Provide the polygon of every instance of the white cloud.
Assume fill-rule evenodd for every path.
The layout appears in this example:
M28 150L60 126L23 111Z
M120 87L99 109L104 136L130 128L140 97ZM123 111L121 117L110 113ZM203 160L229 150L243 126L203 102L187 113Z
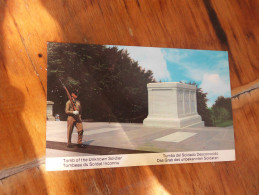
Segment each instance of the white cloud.
M208 97L209 101L208 100L208 105L210 108L218 96L228 96L230 89L229 83L224 81L225 80L218 75L220 74L211 74L205 73L203 76L202 82L200 86L204 92L208 93Z
M179 68L183 70L184 73L185 71L186 76L196 81L201 81L202 78L204 74L208 71L206 66L201 67L200 64L196 64L190 60L192 55L194 54L195 56L195 51L193 50L185 50L177 49L173 49L171 50L164 51L165 58L170 62L174 63L174 67L175 65Z
M189 56L187 53L180 52L180 50L178 49L172 49L168 50L163 52L163 53L166 59L171 62L176 63L182 62L181 61ZM190 55L190 51L188 51L189 53Z
M120 46L117 47L120 49L127 49L128 52L131 58L138 62L140 66L147 70L151 70L153 73L154 77L157 81L162 80L171 80L170 74L168 70L167 69L167 65L162 52L160 48L140 47Z
M207 73L203 75L202 83L201 84L201 88L205 91L212 94L213 95L224 95L229 91L229 87L228 83L225 83L221 77L217 74L207 74Z
M187 76L196 81L201 81L204 76L208 71L204 68L203 69L201 68L197 68L190 66L192 65L185 65L187 64L183 65L186 69L187 73Z
M205 63L198 64L191 61L190 56L192 55L184 55L177 51L173 53L170 52L170 56L165 58L174 63L179 67L185 72L185 76L189 77L190 79L201 83L199 87L209 95L207 95L208 101L207 103L210 108L214 103L218 96L230 97L230 83L229 78L228 59L223 59L215 63L214 59Z

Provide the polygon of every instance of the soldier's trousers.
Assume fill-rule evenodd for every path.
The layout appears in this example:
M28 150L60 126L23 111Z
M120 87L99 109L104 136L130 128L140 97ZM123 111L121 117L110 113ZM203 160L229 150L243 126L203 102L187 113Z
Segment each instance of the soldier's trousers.
M74 116L68 116L67 121L67 134L68 144L72 143L71 142L71 139L74 126L76 126L78 134L78 144L82 144L83 133L83 129L82 122L79 118L76 117L78 116L72 117Z

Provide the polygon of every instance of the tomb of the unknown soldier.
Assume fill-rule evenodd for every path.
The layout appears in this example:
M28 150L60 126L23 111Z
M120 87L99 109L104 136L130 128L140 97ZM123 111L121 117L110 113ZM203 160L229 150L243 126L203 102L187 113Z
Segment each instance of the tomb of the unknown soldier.
M148 91L148 114L147 118L143 121L143 125L146 126L161 127L165 127L182 128L191 126L200 127L204 127L204 123L201 119L201 116L197 112L196 86L194 85L185 84L177 82L167 82L165 83L150 83L147 85Z

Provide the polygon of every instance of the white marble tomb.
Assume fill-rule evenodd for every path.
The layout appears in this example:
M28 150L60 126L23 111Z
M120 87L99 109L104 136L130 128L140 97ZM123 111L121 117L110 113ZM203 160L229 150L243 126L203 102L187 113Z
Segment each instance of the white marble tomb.
M168 82L164 83L150 83L147 85L148 89L148 114L147 118L143 122L144 126L165 127L182 128L190 126L200 127L204 127L204 123L201 119L201 116L197 112L196 87L197 86L176 82Z

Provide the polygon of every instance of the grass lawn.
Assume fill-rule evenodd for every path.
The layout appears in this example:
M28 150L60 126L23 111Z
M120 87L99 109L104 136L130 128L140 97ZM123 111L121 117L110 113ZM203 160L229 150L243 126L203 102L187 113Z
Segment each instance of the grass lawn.
M221 122L223 121L216 121L214 125L217 127L226 127L234 125L233 124L233 120L229 120L225 121Z

